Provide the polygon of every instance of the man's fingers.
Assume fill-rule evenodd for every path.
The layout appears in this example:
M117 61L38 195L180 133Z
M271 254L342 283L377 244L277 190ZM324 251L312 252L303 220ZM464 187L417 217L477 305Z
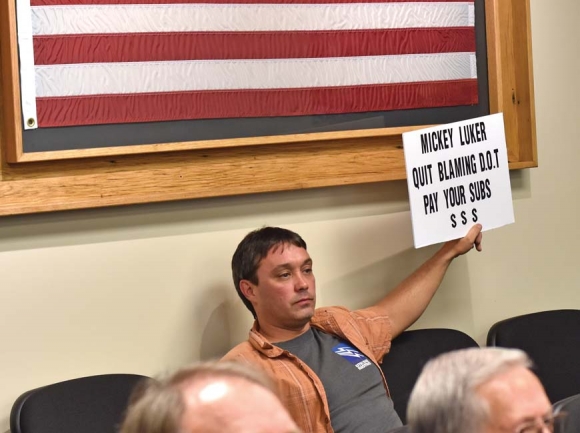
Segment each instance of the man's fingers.
M469 231L462 242L468 241L467 242L469 246L468 249L463 252L471 250L475 247L478 252L482 250L481 244L482 236L482 224L475 224Z
M465 236L473 243L475 243L477 239L481 235L482 225L480 224L475 224L469 231L467 235Z
M476 247L477 251L482 251L482 244L481 246L482 240L482 235L481 228L476 238L475 239L474 246Z

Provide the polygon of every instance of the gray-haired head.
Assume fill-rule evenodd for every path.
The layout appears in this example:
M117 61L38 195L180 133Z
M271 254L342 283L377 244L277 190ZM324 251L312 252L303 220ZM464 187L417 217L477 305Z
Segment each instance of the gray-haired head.
M433 359L426 364L412 392L409 403L407 417L412 433L480 433L489 417L488 403L475 392L480 385L514 367L531 367L531 361L524 352L516 349L490 348L471 348L447 353Z

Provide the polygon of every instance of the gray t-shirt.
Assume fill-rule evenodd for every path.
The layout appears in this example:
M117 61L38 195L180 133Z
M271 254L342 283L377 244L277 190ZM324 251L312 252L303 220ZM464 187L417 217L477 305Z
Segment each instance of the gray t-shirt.
M367 357L346 341L312 327L309 331L292 340L275 344L296 356L309 366L321 380L327 395L332 427L336 433L384 433L402 424L394 409L392 401L387 395L379 370Z

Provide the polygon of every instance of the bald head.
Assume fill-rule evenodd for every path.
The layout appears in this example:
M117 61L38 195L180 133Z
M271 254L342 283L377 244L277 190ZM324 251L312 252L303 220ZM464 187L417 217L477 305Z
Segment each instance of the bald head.
M234 433L298 433L298 429L288 413L279 400L269 379L258 372L243 365L230 362L198 364L178 371L167 378L151 382L143 389L137 390L128 411L120 433L210 433L227 431Z
M191 381L183 384L181 388L185 407L181 424L183 431L189 433L218 433L224 431L242 433L294 433L298 431L296 426L276 395L270 390L254 382L250 382L244 378L224 377L217 377L196 381Z

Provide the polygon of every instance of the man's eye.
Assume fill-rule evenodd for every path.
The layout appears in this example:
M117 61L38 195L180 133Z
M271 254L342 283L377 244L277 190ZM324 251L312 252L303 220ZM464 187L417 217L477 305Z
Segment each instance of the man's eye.
M306 268L302 271L307 274L313 273L312 272L312 268Z
M290 273L289 272L285 272L281 274L280 273L279 278L286 278L290 277Z

